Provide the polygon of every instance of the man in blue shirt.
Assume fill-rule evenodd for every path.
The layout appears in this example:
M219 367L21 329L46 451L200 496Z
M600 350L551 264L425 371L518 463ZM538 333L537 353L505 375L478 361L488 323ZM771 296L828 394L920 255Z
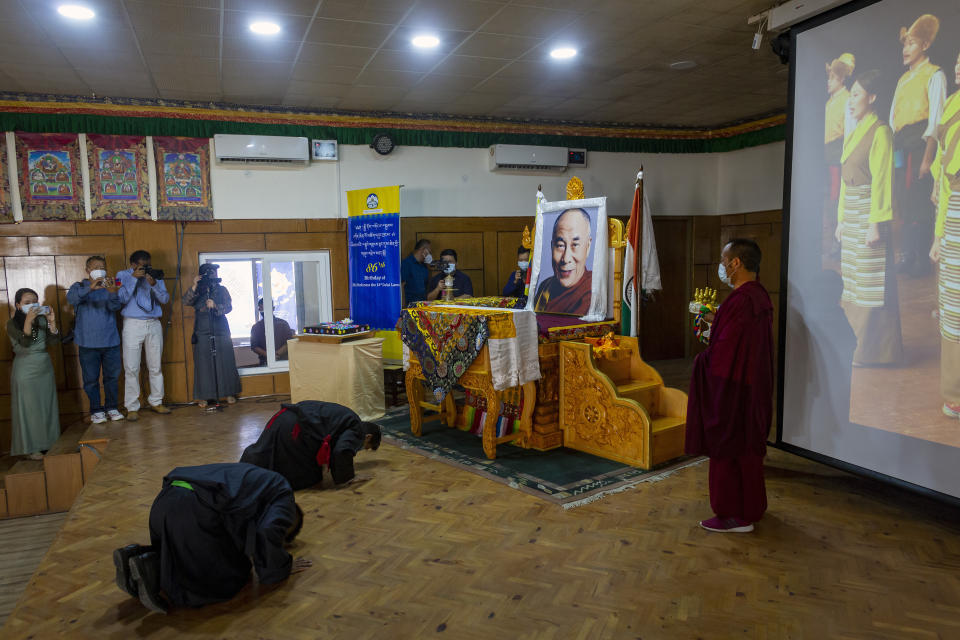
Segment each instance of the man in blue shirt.
M147 251L139 250L130 255L130 269L118 272L117 277L121 280L118 296L123 307L121 313L124 318L122 336L123 362L125 375L124 403L127 410L127 421L137 421L140 407L139 375L141 360L141 349L145 351L150 384L150 393L147 399L151 409L160 414L170 413L170 409L162 404L164 390L161 364L163 333L160 319L162 315L162 305L169 301L169 295L162 279L158 280L149 274L151 257Z
M445 279L447 275L453 274L453 298L473 297L472 282L468 275L456 269L457 255L456 251L452 249L444 249L440 255L442 271L429 281L427 300L435 300L440 297L445 287Z
M92 424L105 423L108 418L113 421L123 420L123 416L118 410L118 382L122 364L121 341L116 322L116 312L122 307L113 278L107 278L106 261L102 256L92 256L86 260L86 270L89 277L72 285L67 294L67 301L75 310L74 336L79 348L79 356L84 390L89 400ZM101 370L105 397L101 403L100 384Z
M419 239L416 244L412 253L401 262L401 280L403 295L403 305L408 306L415 302L426 300L427 296L427 283L429 276L429 271L427 265L431 264L432 258L430 251L430 241L426 239Z

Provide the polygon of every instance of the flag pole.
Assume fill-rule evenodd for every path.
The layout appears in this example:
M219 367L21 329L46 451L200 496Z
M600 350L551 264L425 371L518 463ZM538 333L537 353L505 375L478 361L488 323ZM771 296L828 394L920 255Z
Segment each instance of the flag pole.
M643 167L642 163L636 179L636 188L639 192L640 211L637 222L638 226L637 233L637 245L634 252L634 312L636 315L636 321L638 344L638 353L640 348L642 333L642 313L641 315L642 303L641 296L643 276L642 267L644 218L643 179Z

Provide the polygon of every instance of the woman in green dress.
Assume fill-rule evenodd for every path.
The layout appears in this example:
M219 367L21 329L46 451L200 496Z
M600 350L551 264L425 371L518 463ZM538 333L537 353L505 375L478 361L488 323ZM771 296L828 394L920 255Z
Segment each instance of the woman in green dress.
M31 289L24 288L17 291L15 295L16 312L7 324L7 332L12 344L14 353L11 380L12 455L27 455L32 459L40 459L42 451L48 450L60 436L57 394L53 367L47 349L48 345L58 343L60 338L52 310L45 314L41 313L44 309L38 305L38 294Z

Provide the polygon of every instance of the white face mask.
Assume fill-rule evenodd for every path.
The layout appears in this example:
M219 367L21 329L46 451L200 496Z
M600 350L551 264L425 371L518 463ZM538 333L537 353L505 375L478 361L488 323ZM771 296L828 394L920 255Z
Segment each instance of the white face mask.
M423 260L424 264L428 265L432 263L433 259L431 253L427 252L429 253L426 253Z
M726 271L726 269L723 263L720 263L718 267L718 276L721 281L722 282L732 288L734 287L729 275Z
M30 310L35 307L39 306L39 303L27 303L21 305L21 310L24 314L29 313Z
M90 272L90 278L93 280L97 280L105 278L107 274L106 270L97 269Z
M444 268L444 272L448 274L452 274L455 271L456 267L455 263L445 263Z
M517 265L519 269L524 270L528 269L529 265L529 261L518 261Z

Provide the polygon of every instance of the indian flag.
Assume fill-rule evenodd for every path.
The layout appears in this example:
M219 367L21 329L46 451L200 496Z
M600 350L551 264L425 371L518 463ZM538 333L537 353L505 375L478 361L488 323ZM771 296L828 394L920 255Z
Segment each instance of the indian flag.
M638 320L640 309L639 293L636 278L641 276L636 273L637 255L642 217L643 205L642 168L638 175L627 230L627 245L624 259L623 278L623 287L621 307L621 335L637 337Z

